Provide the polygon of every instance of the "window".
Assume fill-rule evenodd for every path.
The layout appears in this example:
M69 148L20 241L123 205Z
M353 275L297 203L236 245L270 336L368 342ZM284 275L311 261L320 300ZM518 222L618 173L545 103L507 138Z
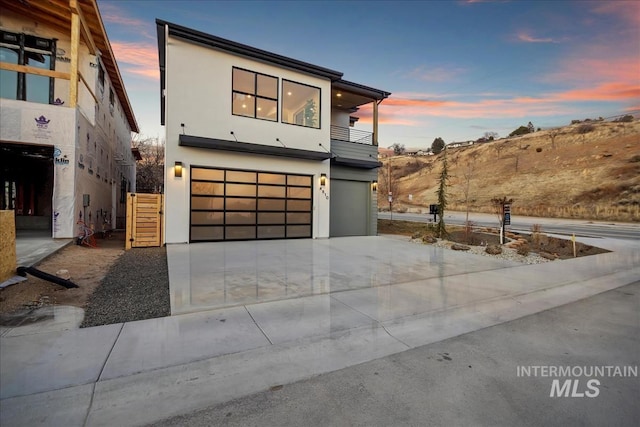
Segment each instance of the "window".
M273 121L277 121L278 117L278 78L234 67L233 70L233 87L232 114Z
M54 70L56 45L55 40L45 39L29 35L0 31L0 61L18 65L23 65L48 70ZM53 103L54 78L43 76L7 70L0 70L0 97L5 98L41 103Z
M320 88L306 85L282 79L282 122L285 123L320 129Z
M102 99L104 92L105 72L101 65L98 65L98 87L101 99Z
M115 100L115 96L113 91L114 90L110 88L109 91L109 101L110 107L109 107L111 115L113 116Z

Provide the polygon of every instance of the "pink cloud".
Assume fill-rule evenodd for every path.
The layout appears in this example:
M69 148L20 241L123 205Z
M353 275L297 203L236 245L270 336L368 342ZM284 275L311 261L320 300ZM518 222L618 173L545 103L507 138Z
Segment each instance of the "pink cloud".
M159 71L157 47L154 44L146 43L111 42L111 45L117 60L123 70L132 74L155 80L159 80Z
M541 38L530 35L528 32L524 31L520 31L517 35L517 39L524 42L531 43L558 43L558 41L552 38Z
M623 20L628 21L633 25L640 26L640 3L633 1L609 1L608 0L597 2L596 6L591 11L597 14L604 14L613 15Z

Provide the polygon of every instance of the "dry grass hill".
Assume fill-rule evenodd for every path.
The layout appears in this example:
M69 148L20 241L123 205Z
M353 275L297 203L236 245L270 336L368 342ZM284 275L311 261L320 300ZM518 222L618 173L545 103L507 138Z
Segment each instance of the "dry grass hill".
M522 215L624 221L640 221L640 120L624 123L595 121L577 124L554 130L548 130L445 151L449 167L448 210L465 211L468 203L471 212L494 212L490 200L496 197L514 198L512 209L514 215ZM394 194L394 211L428 212L428 205L437 202L436 190L445 152L435 156L396 156L381 160L384 164L379 170L378 204L381 210L388 210L387 195L390 187ZM468 198L464 196L468 185Z

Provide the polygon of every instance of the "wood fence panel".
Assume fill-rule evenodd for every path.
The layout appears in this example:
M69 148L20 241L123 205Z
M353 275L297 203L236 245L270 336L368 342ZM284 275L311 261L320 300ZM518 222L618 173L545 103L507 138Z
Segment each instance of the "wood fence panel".
M127 217L126 250L135 247L158 247L162 245L163 203L163 196L159 194L128 193L127 202Z

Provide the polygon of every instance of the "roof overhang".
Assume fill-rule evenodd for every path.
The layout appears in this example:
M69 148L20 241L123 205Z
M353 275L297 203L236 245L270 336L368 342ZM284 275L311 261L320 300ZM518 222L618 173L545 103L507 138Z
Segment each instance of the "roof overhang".
M332 106L341 109L354 111L357 107L374 102L380 102L388 97L392 93L340 79L336 81L332 82Z
M87 46L91 54L100 56L100 60L109 76L112 85L124 110L127 120L132 131L138 133L139 128L125 89L112 48L106 33L96 0L77 0L73 2L69 0L62 0L30 1L0 0L0 9L9 11L49 26L59 32L71 36L71 26L72 4L77 3L77 12L80 16L81 24L81 39Z
M307 160L320 161L326 160L332 157L330 153L308 150L271 146L253 143L239 142L232 140L227 140L194 136L182 134L179 137L179 146L217 150L236 152L241 152L245 154L252 154L274 156L294 158Z
M344 166L363 169L374 169L382 166L382 163L377 161L372 161L353 159L337 157L331 158L331 163L340 166Z

